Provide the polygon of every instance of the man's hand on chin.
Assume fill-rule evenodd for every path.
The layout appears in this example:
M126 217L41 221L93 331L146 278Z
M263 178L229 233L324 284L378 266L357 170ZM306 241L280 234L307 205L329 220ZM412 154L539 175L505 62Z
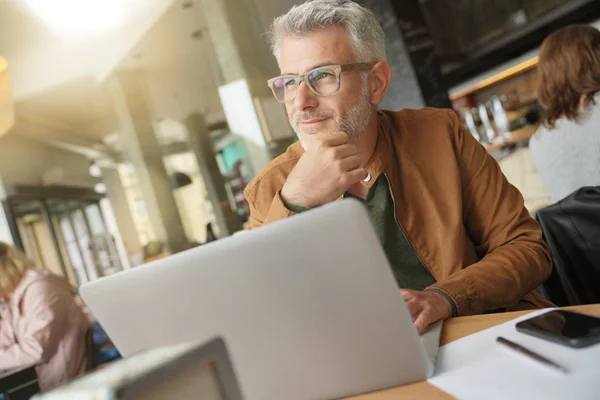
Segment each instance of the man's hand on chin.
M344 132L334 132L330 134L324 133L315 134L312 141L287 178L281 192L282 199L289 204L302 207L311 208L333 201L342 196L349 187L367 177L367 172L361 165L358 148L350 142L348 135Z
M418 291L406 289L400 289L409 312L414 322L415 327L421 335L429 326L437 321L449 318L452 314L452 307L448 300L438 293L434 291Z

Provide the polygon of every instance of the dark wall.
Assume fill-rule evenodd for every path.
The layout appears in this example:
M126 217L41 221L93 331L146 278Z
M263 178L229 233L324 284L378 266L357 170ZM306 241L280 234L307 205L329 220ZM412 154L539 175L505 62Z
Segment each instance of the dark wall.
M423 12L428 24L428 28L434 39L437 53L441 58L441 68L446 84L451 86L459 83L539 47L547 35L566 25L577 23L590 23L600 18L600 0L420 0ZM399 8L411 0L390 0Z
M358 3L372 10L382 26L386 36L386 46L388 61L392 69L392 81L390 89L386 97L380 106L381 109L396 110L403 108L420 108L424 106L423 96L420 89L403 40L398 26L398 22L395 13L389 0L359 0Z

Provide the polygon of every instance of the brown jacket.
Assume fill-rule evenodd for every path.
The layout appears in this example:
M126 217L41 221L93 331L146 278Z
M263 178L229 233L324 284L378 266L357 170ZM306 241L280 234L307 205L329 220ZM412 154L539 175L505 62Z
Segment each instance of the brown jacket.
M540 226L527 214L521 193L507 181L496 162L462 125L453 111L438 109L393 111L378 112L379 136L374 155L366 166L373 179L363 185L369 187L384 173L389 182L398 222L419 257L438 282L431 287L441 290L454 300L459 315L471 315L497 309L520 309L553 305L531 292L547 278L552 270L548 247L543 241ZM299 143L294 143L285 153L269 163L244 191L250 207L252 229L293 215L284 205L279 193L287 177L304 152Z

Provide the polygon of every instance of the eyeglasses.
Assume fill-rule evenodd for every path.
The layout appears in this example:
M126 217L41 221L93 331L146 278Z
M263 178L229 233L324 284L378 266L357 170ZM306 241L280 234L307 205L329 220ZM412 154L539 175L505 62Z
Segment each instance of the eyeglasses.
M317 96L326 96L338 92L340 88L340 76L341 72L350 71L368 71L377 63L352 63L341 65L332 65L315 68L304 75L283 75L268 80L268 84L277 100L282 103L289 102L295 99L300 85L303 81L311 92Z

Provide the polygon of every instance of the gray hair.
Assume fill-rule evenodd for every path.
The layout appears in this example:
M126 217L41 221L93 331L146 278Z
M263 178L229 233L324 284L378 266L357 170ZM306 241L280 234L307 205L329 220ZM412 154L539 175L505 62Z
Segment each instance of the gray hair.
M315 30L330 27L340 27L344 28L349 37L356 55L361 62L386 61L385 44L385 35L374 14L369 10L350 0L310 0L302 4L292 7L287 13L275 19L268 34L273 54L279 63L281 46L284 38L289 37L300 38Z

